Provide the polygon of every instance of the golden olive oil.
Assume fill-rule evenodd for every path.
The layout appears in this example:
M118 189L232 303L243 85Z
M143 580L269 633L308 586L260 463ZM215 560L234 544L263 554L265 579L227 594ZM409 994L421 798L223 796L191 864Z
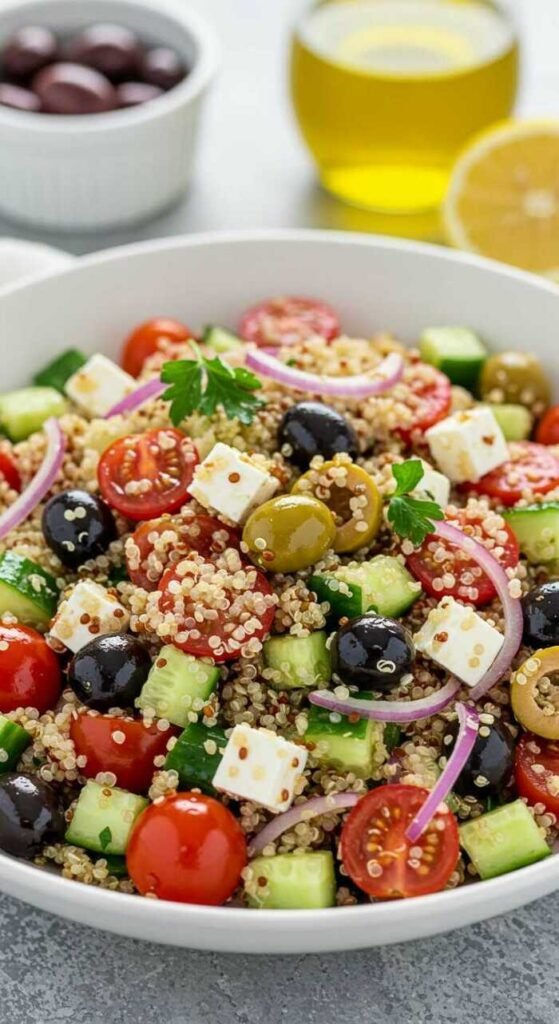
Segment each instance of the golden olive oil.
M518 49L511 22L497 6L484 0L328 0L309 9L295 30L292 49L291 78L293 105L304 138L317 163L322 184L338 197L357 206L378 211L407 213L436 208L444 197L452 162L469 137L489 124L508 116L514 104L518 72Z

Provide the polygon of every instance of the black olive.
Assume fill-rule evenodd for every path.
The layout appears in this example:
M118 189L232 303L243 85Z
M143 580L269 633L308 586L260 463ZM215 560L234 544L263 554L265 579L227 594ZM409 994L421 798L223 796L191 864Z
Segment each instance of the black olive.
M487 796L499 796L511 780L514 763L514 741L511 733L499 720L490 725L481 724L473 749L453 788L458 795L482 797ZM447 729L443 742L443 752L447 758L451 754L459 726L454 724Z
M344 684L350 686L354 685L363 690L388 691L395 687L411 669L415 656L415 651L411 635L401 624L391 619L368 613L351 620L335 634L331 647L333 670Z
M559 645L559 580L544 583L534 588L523 598L522 603L524 619L524 643L534 648L547 647Z
M47 783L34 776L16 772L4 774L0 778L0 849L13 856L30 859L37 855L45 844L59 840L65 831L65 819L54 789Z
M288 446L291 451L288 457L290 461L306 470L314 457L319 455L328 460L338 453L347 453L353 460L359 455L359 444L356 432L344 416L329 406L318 402L306 401L293 406L285 413L279 428L279 447Z
M42 528L46 542L63 563L70 568L76 568L85 562L105 552L110 544L117 536L115 521L111 510L100 498L85 491L75 489L63 492L52 497L45 506L42 519Z
M135 699L139 694L151 668L151 658L146 648L139 639L129 634L115 633L96 637L77 652L71 661L68 671L68 681L75 694L87 707L102 711L117 707L124 709L133 707Z

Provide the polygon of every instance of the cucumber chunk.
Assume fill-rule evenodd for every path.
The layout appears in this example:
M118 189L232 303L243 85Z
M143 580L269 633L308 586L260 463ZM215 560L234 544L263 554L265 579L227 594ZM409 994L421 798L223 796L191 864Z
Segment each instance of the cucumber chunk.
M280 675L269 681L270 685L279 689L291 689L303 687L315 687L322 683L328 683L331 678L331 659L327 644L327 634L322 631L315 631L307 637L300 637L288 635L269 638L263 645L263 654L266 667L273 669Z
M31 744L31 737L28 732L18 724L12 721L3 715L0 715L0 772L10 771L16 768L18 762L23 752Z
M307 711L308 725L304 737L304 744L310 747L313 757L323 764L336 768L343 772L350 771L362 778L371 778L374 769L386 761L388 753L384 738L384 724L364 718L354 721L313 705ZM372 694L360 693L360 698L365 699L370 698Z
M135 820L149 803L147 799L122 789L103 786L91 780L86 783L79 796L72 820L65 834L66 842L98 853L124 855Z
M487 879L510 872L538 861L550 855L551 851L527 807L522 800L516 800L465 823L460 826L460 841L482 879Z
M467 327L428 327L421 336L419 345L421 357L423 361L439 369L448 376L452 383L466 388L471 391L475 389L481 369L487 357L486 347L476 333Z
M330 907L335 905L336 884L333 854L329 851L312 851L300 854L296 853L277 854L271 857L257 857L250 863L249 880L246 884L246 893L249 904L254 907L273 909L317 909Z
M72 376L87 362L86 357L79 351L75 349L68 349L50 363L33 378L33 385L53 388L63 394L65 385L67 381Z
M531 564L542 564L553 562L559 558L559 502L545 502L541 504L505 510L501 513L513 531L518 541L521 551Z
M505 440L510 441L521 441L529 438L532 432L534 421L532 414L526 407L514 404L501 404L489 403L489 407L502 430Z
M67 402L58 391L51 387L30 387L0 395L0 425L4 431L13 442L18 442L25 439L35 432L41 429L44 422L51 417L61 416L67 409Z
M6 613L14 614L19 622L30 625L48 625L56 612L59 599L59 591L54 577L37 564L13 551L8 551L0 555L0 616Z
M227 738L224 731L218 727L207 727L201 723L189 723L165 759L165 769L177 771L180 787L184 789L198 788L207 794L213 795L215 791L212 782L227 744Z
M216 353L226 353L235 349L242 347L243 343L240 338L228 330L218 326L207 326L204 331L202 337L202 343L207 345L213 349Z
M319 601L328 601L332 614L338 618L344 617L353 618L373 609L383 616L394 617L403 616L421 595L421 588L405 567L397 558L387 555L378 555L370 561L361 563L353 562L346 566L342 566L331 573L312 575L309 581L309 586L316 594Z
M136 701L136 707L143 709L153 709L157 718L165 718L173 724L184 727L188 724L188 715L195 699L206 700L215 689L219 678L219 669L214 665L181 651L172 645L167 645L162 648Z

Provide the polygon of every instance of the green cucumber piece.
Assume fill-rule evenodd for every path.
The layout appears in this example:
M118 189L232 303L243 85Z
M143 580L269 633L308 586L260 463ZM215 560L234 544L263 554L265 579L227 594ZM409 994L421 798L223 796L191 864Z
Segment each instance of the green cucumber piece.
M316 687L322 683L328 683L331 678L331 660L327 642L327 634L322 631L315 631L307 637L300 637L287 635L268 638L263 645L263 653L265 665L279 673L279 677L270 681L270 685L278 689L291 689L305 687Z
M189 723L188 715L194 700L199 699L205 701L215 689L219 678L219 669L214 665L181 651L172 645L167 645L162 648L136 701L136 707L143 709L153 709L157 718L165 718L173 724L184 727Z
M67 409L67 402L58 391L51 387L31 387L11 392L0 396L0 425L11 441L16 442L22 441L41 428L45 421L51 417L57 417L63 414Z
M243 343L241 339L233 333L226 329L218 326L207 326L204 331L202 337L202 343L207 345L218 353L226 353L235 349L242 347Z
M486 347L476 333L467 327L431 327L426 329L421 336L419 345L421 357L424 362L436 367L448 376L452 384L464 387L471 391L475 390L481 369L487 357Z
M69 349L56 358L35 375L32 382L36 386L49 387L54 389L63 394L66 382L86 363L87 359L81 352L75 349Z
M559 502L545 502L541 504L504 510L501 514L513 531L518 541L521 551L531 564L542 564L553 562L559 558Z
M16 768L18 762L22 754L31 742L31 737L28 732L18 724L12 721L3 715L0 715L0 772L10 771Z
M309 581L309 586L316 594L319 601L328 601L332 614L338 618L346 617L352 618L373 609L383 616L394 617L403 616L421 595L421 588L405 567L397 558L387 555L378 555L370 561L361 563L354 562L341 567L330 573L312 575Z
M122 789L103 786L89 780L81 791L75 808L73 817L65 835L66 842L105 855L124 855L133 826L137 818L149 803L147 799Z
M470 858L481 879L487 879L510 872L538 861L550 855L551 851L526 805L519 799L482 815L461 825L459 830L461 844Z
M385 723L384 729L383 740L385 746L388 754L389 754L400 745L402 738L402 731L399 725L395 723Z
M212 782L227 744L227 738L224 731L218 727L207 727L201 723L190 723L181 734L166 758L165 769L177 771L180 787L184 789L198 788L207 794L213 795L215 791ZM210 752L205 748L210 745Z
M499 425L506 441L521 441L529 438L532 432L534 421L532 414L526 407L514 404L497 404L493 403L488 405Z
M362 778L371 778L374 769L386 761L388 752L384 740L384 724L365 718L360 718L355 722L346 717L312 705L307 712L308 725L303 738L305 745L310 747L313 757L323 764L346 772L350 771ZM370 699L373 695L365 693L359 693L361 699Z
M335 906L336 883L333 854L329 851L309 851L311 852L278 854L271 857L257 857L250 864L249 881L246 891L248 901L251 906L270 909L317 909Z
M13 551L8 551L0 555L0 617L6 613L11 613L22 623L30 625L48 625L56 612L60 595L54 577L37 564Z

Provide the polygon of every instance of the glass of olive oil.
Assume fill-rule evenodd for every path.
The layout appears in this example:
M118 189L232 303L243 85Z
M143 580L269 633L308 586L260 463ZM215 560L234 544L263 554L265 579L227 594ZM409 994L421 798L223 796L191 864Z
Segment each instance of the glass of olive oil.
M317 163L322 184L339 198L358 207L388 213L415 213L436 208L444 196L452 163L469 136L510 114L514 103L518 73L518 46L513 26L504 10L491 0L323 0L307 10L294 31L291 60L291 89L294 108L304 140Z

